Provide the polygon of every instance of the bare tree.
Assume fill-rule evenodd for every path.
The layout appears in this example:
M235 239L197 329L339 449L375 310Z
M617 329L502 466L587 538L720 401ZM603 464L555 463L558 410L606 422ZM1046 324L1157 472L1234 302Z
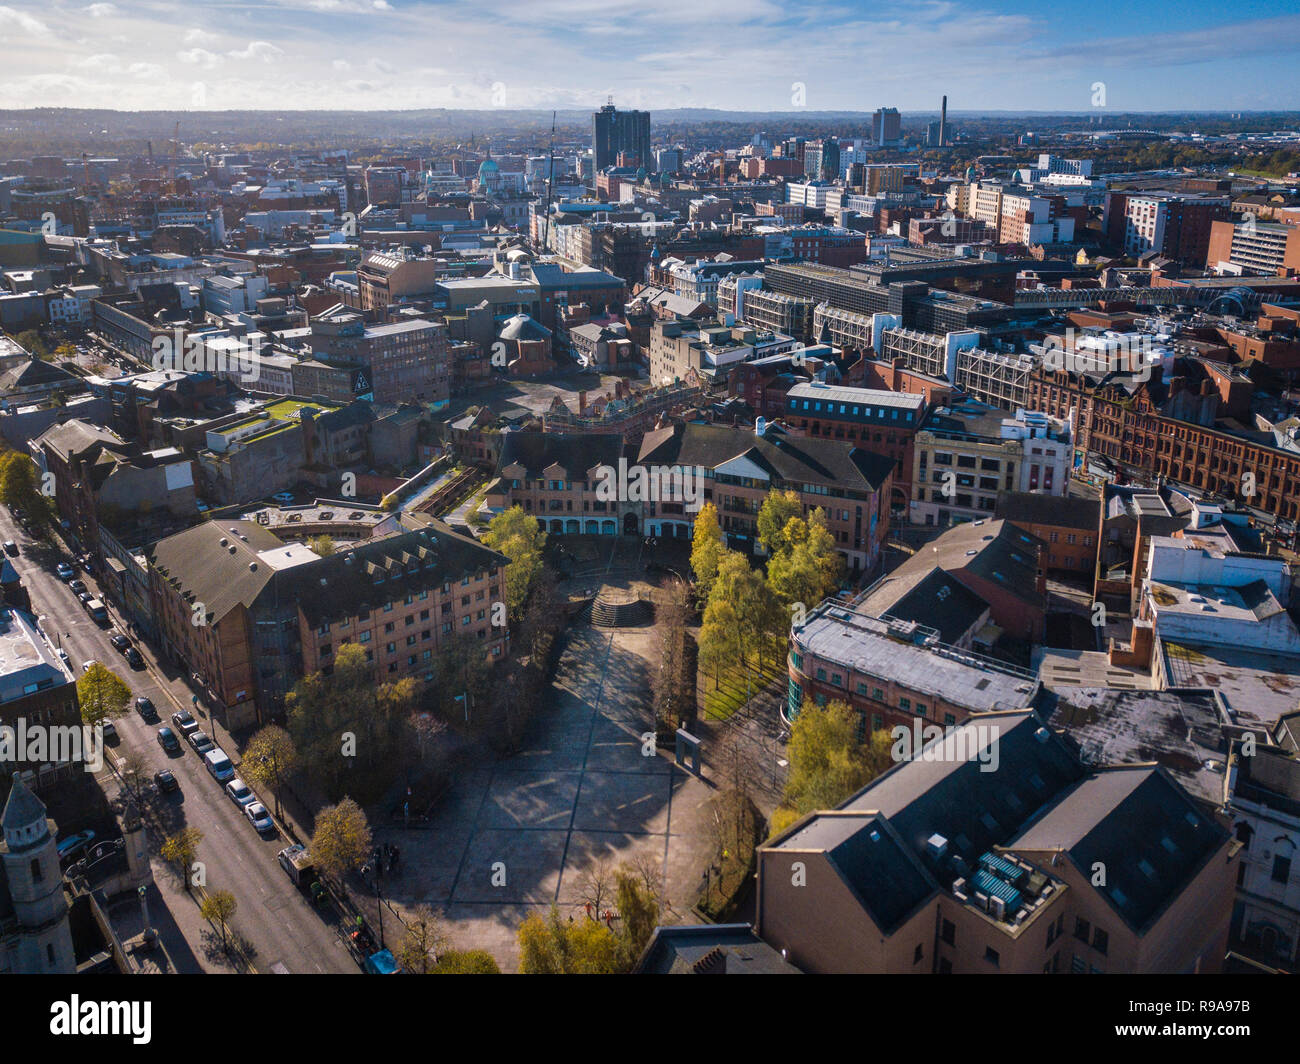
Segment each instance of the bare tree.
M616 882L615 877L607 861L601 859L588 866L580 876L578 886L581 900L593 908L595 919L599 920L607 902L612 901L616 892Z

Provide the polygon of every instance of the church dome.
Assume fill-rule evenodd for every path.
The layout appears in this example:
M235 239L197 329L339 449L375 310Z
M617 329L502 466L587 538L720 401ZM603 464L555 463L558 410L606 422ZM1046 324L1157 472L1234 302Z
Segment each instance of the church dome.
M499 171L499 165L489 156L480 165L478 172L479 181L483 181L489 176L495 177Z

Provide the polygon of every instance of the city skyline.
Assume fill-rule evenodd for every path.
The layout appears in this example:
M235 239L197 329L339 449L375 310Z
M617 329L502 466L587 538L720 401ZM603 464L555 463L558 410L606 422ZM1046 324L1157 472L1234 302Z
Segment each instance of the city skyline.
M872 110L881 104L913 111L936 110L939 91L947 92L951 112L1020 111L1027 100L1042 112L1128 112L1289 109L1300 96L1300 71L1287 61L1300 21L1285 2L1258 0L1224 9L1204 4L1106 2L1047 16L1026 1L989 4L907 3L885 12L866 12L857 5L750 5L738 19L730 5L673 0L651 25L611 4L580 0L475 5L387 0L283 0L186 4L117 2L0 5L1 107L223 110L264 109L268 100L287 110L526 109L596 109L612 94L621 107L657 110L684 108L801 113ZM942 54L943 83L921 74Z

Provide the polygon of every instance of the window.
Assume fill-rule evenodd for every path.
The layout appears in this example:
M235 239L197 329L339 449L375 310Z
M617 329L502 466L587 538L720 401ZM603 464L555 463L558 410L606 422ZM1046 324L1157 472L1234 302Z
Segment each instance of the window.
M1074 933L1075 938L1085 943L1089 941L1090 922L1078 916L1076 919L1076 925Z
M384 629L385 634L391 634L395 629L395 623L391 622L385 624Z
M911 711L911 704L910 699L901 696L899 702L900 709L907 711Z
M984 956L984 960L994 966L999 966L1000 956L998 952L991 947L986 947Z
M395 653L396 649L396 644L392 642L386 643L386 652L390 654Z
M923 958L923 944L919 944L915 946L914 955L914 964L920 962Z
M955 925L946 919L942 921L940 938L945 943L949 945L955 945Z
M950 961L946 958L941 957L939 960L939 974L952 974L952 966Z
M371 639L371 632L367 631L364 631L359 634L358 641L360 643L368 643Z
M31 878L33 882L41 882L43 875L39 859L33 859L31 862Z
M320 648L320 654L322 657L329 656L332 652L332 644L323 644Z
M1049 924L1047 933L1046 946L1048 949L1052 945L1056 938L1056 924Z
M1104 955L1108 953L1108 933L1099 928L1094 928L1093 948Z
M1291 858L1279 855L1275 855L1274 860L1271 877L1273 881L1285 884L1289 881L1291 862Z

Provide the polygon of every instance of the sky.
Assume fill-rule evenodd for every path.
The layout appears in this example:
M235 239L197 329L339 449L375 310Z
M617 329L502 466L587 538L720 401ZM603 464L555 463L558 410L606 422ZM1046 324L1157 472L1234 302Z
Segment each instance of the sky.
M1236 0L1232 3L1096 0L1079 5L1020 0L996 3L730 0L164 0L85 2L0 0L0 108L379 110L425 108L595 108L611 95L621 107L780 111L869 110L936 111L945 92L952 110L1130 111L1300 109L1300 9L1294 0Z

